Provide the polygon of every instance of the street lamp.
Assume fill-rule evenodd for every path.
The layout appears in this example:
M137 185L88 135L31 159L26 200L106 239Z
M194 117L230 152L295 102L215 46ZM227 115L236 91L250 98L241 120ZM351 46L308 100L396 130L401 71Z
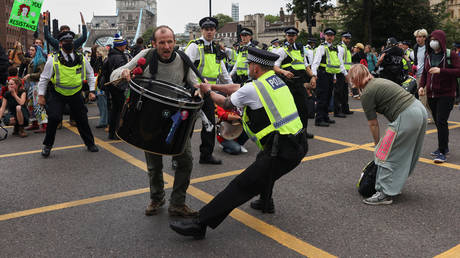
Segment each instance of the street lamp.
M312 36L312 28L311 11L311 0L306 0L306 9L304 9L304 14L306 14L306 21L308 28L308 35L310 39Z
M209 17L211 17L211 0L209 0Z

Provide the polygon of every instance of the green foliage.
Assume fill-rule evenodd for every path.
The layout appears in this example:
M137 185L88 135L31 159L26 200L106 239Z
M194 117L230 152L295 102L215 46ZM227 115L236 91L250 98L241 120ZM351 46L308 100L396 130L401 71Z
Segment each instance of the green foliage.
M145 46L146 45L147 45L151 43L151 40L153 36L153 31L156 29L154 28L150 28L148 29L143 33L141 37L143 38Z
M306 11L308 6L306 2L310 2L312 7L310 12L312 16L310 17L315 17L316 12L317 13L323 13L330 8L332 8L332 4L331 1L327 0L309 0L311 1L303 0L292 0L292 3L288 3L287 6L287 10L291 12L294 12L297 18L301 21L305 21L307 18L307 13Z
M234 22L233 21L232 17L226 15L221 13L212 16L218 20L218 26L217 30L218 30L223 27L226 23L230 22Z
M280 21L280 19L279 15L273 16L275 15L266 15L265 18L266 21L270 23L274 23L275 22Z
M429 0L402 0L398 1L384 0L339 0L340 5L339 12L344 18L341 20L343 29L351 31L353 38L364 43L370 43L375 46L379 46L384 45L387 38L394 37L399 40L410 40L414 42L413 32L418 29L423 28L427 29L427 31L431 31L437 28L445 17L446 5L446 0L437 5L430 7Z

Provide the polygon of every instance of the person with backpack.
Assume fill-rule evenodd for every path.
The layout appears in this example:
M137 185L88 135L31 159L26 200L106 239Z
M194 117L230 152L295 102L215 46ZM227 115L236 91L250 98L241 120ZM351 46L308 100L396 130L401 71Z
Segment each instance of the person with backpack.
M449 50L446 46L446 36L444 31L440 30L436 30L431 33L429 45L433 52L425 54L424 67L420 83L419 93L420 97L426 95L428 99L428 104L430 107L434 121L436 125L438 137L438 148L430 154L434 157L434 163L443 163L447 161L446 157L449 153L448 145L449 141L448 119L454 104L456 94L457 82L457 77L460 77L460 57Z
M167 26L163 25L156 28L153 33L152 45L155 48L143 50L128 63L113 71L110 78L112 81L120 78L124 78L128 81L131 79L130 72L137 64L140 58L146 58L146 65L143 69L142 77L160 80L191 88L199 83L195 74L187 64L186 58L189 64L193 64L184 53L174 49L176 43L173 30ZM170 216L185 217L193 217L199 214L190 208L185 203L187 189L190 183L190 178L193 166L193 160L191 150L190 136L188 137L184 153L173 157L177 164L168 212ZM164 188L162 155L145 152L147 166L150 186L150 202L145 211L145 216L151 216L157 214L159 210L165 203L165 193Z

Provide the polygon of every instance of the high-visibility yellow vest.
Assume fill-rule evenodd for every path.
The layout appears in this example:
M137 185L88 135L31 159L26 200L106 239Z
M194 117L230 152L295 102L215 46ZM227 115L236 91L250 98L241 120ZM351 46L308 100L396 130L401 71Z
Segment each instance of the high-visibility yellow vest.
M322 45L324 46L326 58L326 63L321 62L320 66L325 68L327 73L336 74L340 73L341 72L340 67L340 61L338 57L337 51L336 49L332 50L330 50L328 46L326 44Z
M249 119L247 112L247 107L245 107L243 117L243 127L249 138L253 140L262 151L265 147L260 143L261 139L273 132L277 131L282 135L296 134L300 132L303 126L299 116L297 110L292 94L286 84L271 70L262 75L256 80L252 80L252 86L254 86L265 111L271 123L263 129L257 132L253 132L248 125Z
M241 51L238 52L237 60L236 61L237 67L236 74L239 76L248 76L248 64L246 63L247 59L247 56L248 52L246 47L245 50Z
M342 46L344 50L343 61L345 68L347 71L351 68L352 62L352 56L350 50L349 51L347 47L342 41L341 46Z
M50 80L54 85L55 91L65 96L71 96L78 92L82 89L83 81L86 80L86 65L84 59L82 55L77 53L75 54L75 58L81 58L82 62L76 65L71 67L63 65L59 60L59 53L53 55L53 65L54 75Z
M291 48L291 49L286 46L282 48L291 59L292 61L289 63L283 64L282 63L281 68L286 69L290 67L295 70L304 70L306 69L304 61L304 57L302 54L301 50L296 50Z
M228 63L233 66L234 64L235 66L237 55L236 51L233 48L232 51L230 58L229 56L229 61Z
M204 46L204 44L194 40L191 40L186 47L186 48L192 43L193 43L197 44L200 56L200 60L198 65L197 68L198 70L207 81L211 84L216 84L219 75L222 71L221 60L217 59L216 54L214 53L205 53ZM198 80L201 82L200 78Z

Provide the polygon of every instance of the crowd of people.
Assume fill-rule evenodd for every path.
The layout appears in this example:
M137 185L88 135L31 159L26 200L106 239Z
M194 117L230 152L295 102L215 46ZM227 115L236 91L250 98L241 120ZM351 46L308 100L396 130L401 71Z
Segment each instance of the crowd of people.
M96 128L106 129L108 139L119 139L116 132L134 68L142 57L147 62L139 76L165 81L184 87L203 98L202 115L203 128L211 124L212 130L201 130L200 164L222 165L213 154L216 138L226 153L238 154L247 152L244 145L248 139L254 140L260 151L255 161L208 204L198 211L186 206L185 199L193 167L190 138L186 137L185 152L173 158L172 165L175 170L175 178L168 211L171 216L190 219L172 221L170 227L180 234L203 238L207 227L216 228L233 209L259 195L249 206L268 214L276 211L273 190L276 180L296 167L308 151L307 139L315 137L308 132L308 119L314 119L314 126L327 127L335 124L329 113L338 119L352 115L348 101L350 96L360 100L375 144L375 162L377 166L376 194L363 200L368 205L392 204L392 196L398 195L420 156L429 113L438 129L438 148L431 153L435 163L447 162L449 134L447 122L458 92L458 79L460 75L460 44L456 44L456 49L448 50L444 31L436 30L430 34L422 28L413 33L417 43L411 50L409 41L399 41L391 36L378 54L373 46L360 43L351 44L352 36L348 30L340 33L340 40L336 40L337 31L333 28L325 28L321 42L311 38L305 46L297 42L299 31L294 27L285 28L285 40L273 39L270 46L264 44L260 47L252 39L253 33L250 28L242 28L239 41L229 48L214 41L218 20L208 16L199 21L203 37L190 41L184 48L177 47L173 30L167 26L159 26L154 30L150 47L146 47L140 37L131 48L121 34L115 34L111 46L93 46L88 60L81 52L81 46L86 40L86 28L82 15L83 33L78 39L68 26L61 26L59 35L53 39L46 25L44 33L47 44L54 49L54 53L48 53L43 40L37 38L25 54L19 41L7 54L0 46L0 72L1 98L0 117L5 125L14 125L13 134L25 138L28 130L45 134L41 156L49 157L64 112L69 112L71 123L77 128L89 152L98 152L88 120L86 102L96 101L100 114ZM150 187L150 201L145 211L148 216L155 215L165 203L162 155L145 151ZM380 137L377 113L383 114L390 122L384 136ZM236 135L227 133L228 127L241 128Z

